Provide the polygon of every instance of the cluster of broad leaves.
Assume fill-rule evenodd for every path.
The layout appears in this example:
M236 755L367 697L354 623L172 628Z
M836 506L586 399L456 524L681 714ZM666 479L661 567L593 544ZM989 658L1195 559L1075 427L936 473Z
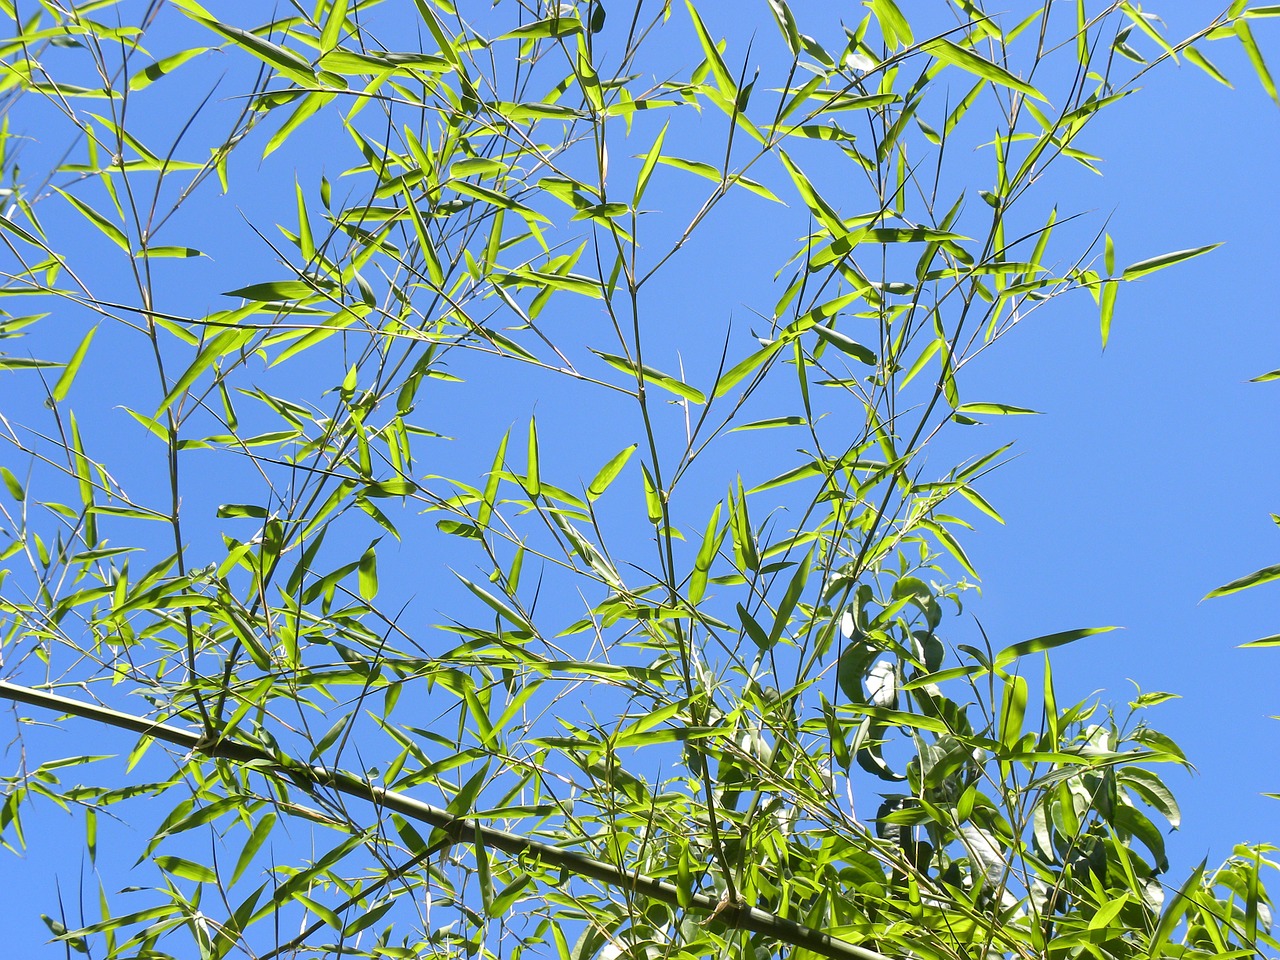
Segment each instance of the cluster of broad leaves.
M47 923L64 948L100 957L841 957L1250 957L1276 947L1263 880L1271 848L1240 848L1225 865L1169 880L1164 835L1180 814L1159 770L1187 762L1142 712L1168 695L1144 694L1123 711L1058 700L1046 652L1101 628L991 644L955 615L975 575L961 542L970 522L1000 520L977 486L1004 452L977 450L951 469L923 455L982 419L1032 412L966 392L966 365L1051 300L1075 292L1096 302L1105 344L1120 285L1210 249L1158 253L1118 268L1112 243L1054 205L1051 168L1093 168L1089 126L1159 64L1182 60L1225 83L1206 53L1217 40L1241 45L1270 95L1276 93L1249 24L1279 10L1238 3L1181 39L1134 3L1057 2L991 17L974 1L849 6L843 28L815 4L576 3L322 0L242 9L243 19L193 1L0 4L4 149L2 314L0 692L93 745L68 757L65 737L28 722L0 814L4 843L21 849L27 824L56 804L83 818L92 873ZM718 256L764 261L758 285L706 305ZM98 856L98 838L119 818L144 825L138 850ZM33 179L20 148L33 131L66 151ZM259 179L285 167L292 192L257 190Z

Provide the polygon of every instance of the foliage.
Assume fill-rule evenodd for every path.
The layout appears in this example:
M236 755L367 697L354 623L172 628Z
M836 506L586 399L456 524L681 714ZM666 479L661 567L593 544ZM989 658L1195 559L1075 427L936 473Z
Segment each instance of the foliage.
M5 842L20 847L27 808L42 799L81 813L91 860L108 815L147 824L140 889L102 883L94 911L48 918L55 939L94 956L527 956L1062 957L1254 956L1275 947L1263 877L1271 847L1240 848L1226 864L1168 883L1164 831L1180 818L1159 766L1187 761L1142 715L1165 694L1140 695L1125 711L1059 701L1047 651L1109 628L1076 629L1013 643L949 643L947 627L976 576L961 541L975 517L1000 518L977 487L1005 452L967 449L967 424L1032 411L967 393L968 366L1051 300L1078 292L1093 297L1105 345L1121 285L1212 249L1155 252L1119 268L1111 240L1053 206L1052 169L1096 164L1086 132L1159 64L1182 59L1221 81L1207 44L1240 42L1270 96L1277 94L1249 24L1278 10L1239 3L1181 40L1133 3L1054 3L1016 15L988 16L971 0L909 8L880 0L844 31L769 0L774 30L747 41L738 7L471 4L322 1L261 24L221 18L192 0L33 8L0 1L15 30L4 44L5 285L6 393L1 615L6 698L63 715L104 752L129 730L126 762L84 754L26 765L59 742L31 725L0 816ZM14 152L33 124L69 146L42 184L22 180ZM716 290L719 257L760 263L752 290ZM762 227L749 239L715 232L749 216ZM752 319L733 326L724 315L745 301Z

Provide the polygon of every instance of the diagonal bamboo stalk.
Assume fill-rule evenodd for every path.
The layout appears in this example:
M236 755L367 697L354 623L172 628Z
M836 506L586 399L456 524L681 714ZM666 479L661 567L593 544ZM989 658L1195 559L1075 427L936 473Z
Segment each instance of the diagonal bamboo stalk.
M529 855L568 872L674 906L682 906L676 886L639 873L630 873L597 859L482 824L396 792L385 790L350 774L290 760L240 740L212 740L183 729L119 711L0 680L0 698L83 718L179 746L203 755L239 763L264 762L294 780L313 786L325 787L443 830L460 842L477 842L512 855ZM692 893L684 908L711 914L729 925L765 935L779 942L809 950L833 960L891 960L888 956L748 905L725 902L704 894Z

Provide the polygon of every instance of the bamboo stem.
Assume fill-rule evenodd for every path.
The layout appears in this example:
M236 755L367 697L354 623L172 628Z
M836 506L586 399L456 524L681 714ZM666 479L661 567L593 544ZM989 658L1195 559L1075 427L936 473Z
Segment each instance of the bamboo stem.
M458 816L405 795L376 786L350 774L319 766L302 764L243 741L206 739L196 733L126 713L0 680L0 698L76 716L182 747L205 756L241 763L265 762L294 780L328 788L447 832L457 842L479 842L508 854L530 856L580 877L587 878L677 907L682 905L678 889L673 885L639 873L631 873L591 857L482 824L477 820ZM692 893L683 907L708 913L734 927L759 933L778 941L818 953L832 960L892 960L884 955L745 904L722 901L705 894Z

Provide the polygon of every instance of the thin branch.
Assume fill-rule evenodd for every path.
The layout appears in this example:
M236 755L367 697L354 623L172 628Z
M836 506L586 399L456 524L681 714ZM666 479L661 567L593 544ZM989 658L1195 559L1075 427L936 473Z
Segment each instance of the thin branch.
M706 894L690 893L685 904L676 886L639 873L632 873L600 860L482 824L396 792L385 790L350 774L299 762L242 741L206 738L193 732L141 717L0 680L0 698L80 717L169 743L212 758L244 763L266 764L296 782L325 787L445 831L456 842L476 841L514 856L532 856L545 864L673 906L710 914L733 927L759 933L777 941L817 953L832 960L892 960L887 956L745 904L722 901Z

